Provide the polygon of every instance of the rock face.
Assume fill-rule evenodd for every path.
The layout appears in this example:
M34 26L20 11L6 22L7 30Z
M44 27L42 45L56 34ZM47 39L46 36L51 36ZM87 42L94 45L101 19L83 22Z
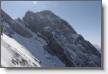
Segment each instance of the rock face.
M16 22L9 16L3 11L1 9L1 14L2 20L0 21L6 21L9 25L10 23L10 26L14 31L23 36L27 37L31 37L31 34L25 29L21 23L18 23ZM3 24L5 24L2 26L5 26L5 29L8 25L4 22Z
M11 29L11 33L9 30L8 33L9 31L12 35L15 32L22 36L26 38L30 38L34 36L30 33L32 32L33 33L46 42L46 46L45 44L42 48L49 54L53 56L55 56L67 67L101 67L101 55L99 51L97 51L97 50L90 42L86 40L79 34L64 20L57 16L52 12L48 10L45 10L40 12L35 13L30 11L27 12L23 18L24 19L20 19L14 20L11 18L4 12L3 11L1 12L3 21L5 21L10 24ZM31 32L29 32L30 29ZM36 51L34 50L33 50L34 52ZM5 28L5 23L4 26ZM4 33L6 33L5 31Z

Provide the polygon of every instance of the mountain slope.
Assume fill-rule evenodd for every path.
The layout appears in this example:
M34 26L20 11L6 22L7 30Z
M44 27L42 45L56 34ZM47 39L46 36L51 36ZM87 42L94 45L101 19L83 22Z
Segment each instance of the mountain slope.
M33 67L37 66L40 67L40 66L39 62L34 60L32 55L22 46L14 40L8 37L7 35L3 34L3 36L1 38L1 53L2 51L1 56L1 60L2 66L7 67Z
M24 56L25 60L32 58L31 59L31 60L32 61L23 66L25 66L28 67L28 66L47 67L65 67L63 66L70 67L101 67L101 55L99 51L88 41L87 41L79 34L64 20L57 16L52 12L47 10L35 13L30 11L27 12L23 18L24 19L19 19L14 20L10 17L3 11L1 9L1 23L3 27L4 30L3 33L1 40L2 40L1 45L2 43L2 50L5 50L6 52L12 50L10 56L13 54L13 50L12 48L8 49L5 48L8 48L4 45L8 45L15 48L14 51L14 52L21 53L23 52L25 54L20 54L22 58L22 55L26 55L26 57L28 56L30 57L26 59ZM10 66L10 61L9 60L5 63L8 63ZM6 43L5 39L7 38L9 39ZM36 65L32 65L31 62L35 64ZM17 46L12 46L15 44ZM17 67L17 65L13 65L16 67ZM5 64L3 61L2 64ZM20 65L21 68L22 66L24 65ZM4 54L1 55L5 56ZM11 64L10 68L12 66ZM4 44L5 43L7 44ZM31 55L28 55L29 54Z

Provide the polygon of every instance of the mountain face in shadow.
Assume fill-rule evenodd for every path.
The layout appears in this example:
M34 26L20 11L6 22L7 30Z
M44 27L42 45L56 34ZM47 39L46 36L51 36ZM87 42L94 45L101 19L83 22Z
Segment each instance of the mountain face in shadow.
M46 66L44 67L50 66L55 67L53 66L62 67L62 66L69 67L101 67L101 55L99 51L88 41L86 40L72 28L70 24L69 24L64 20L59 17L52 12L48 10L46 10L39 12L33 13L35 12L30 11L26 12L25 17L24 15L23 19L17 18L19 19L14 20L2 10L1 11L1 23L4 29L3 33L10 37L10 38L14 39L29 51L34 57L39 59L40 62L38 63L42 66ZM24 39L32 40L30 42ZM46 58L45 55L48 55ZM56 58L53 58L54 57Z

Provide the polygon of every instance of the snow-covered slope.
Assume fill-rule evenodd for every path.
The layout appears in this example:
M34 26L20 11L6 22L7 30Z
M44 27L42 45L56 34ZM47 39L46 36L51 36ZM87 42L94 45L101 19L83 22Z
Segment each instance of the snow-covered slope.
M54 14L50 11L46 10L41 12L34 13L30 11L28 11L25 15L23 19L18 19L14 20L10 17L3 11L1 9L1 13L2 17L0 18L2 27L3 27L3 34L1 37L1 62L2 66L7 67L101 67L101 55L97 50L90 42L85 40L81 35L76 32L75 31L66 21L60 18Z
M46 52L44 50L42 47L42 42L41 44L42 40L41 42L34 39L35 38L27 39L23 37L20 37L22 36L15 34L11 36L14 38L11 38L8 36L4 34L3 34L1 38L1 53L2 51L1 58L1 64L6 67L37 67L35 66L40 67L42 67L47 66L47 67L51 66L49 67L54 66L64 66L64 65L56 56L52 56ZM18 61L19 59L19 63L18 64L12 63L12 60ZM23 63L22 59L26 60L25 61L24 66ZM17 40L21 41L20 43L16 41ZM23 44L20 44L21 43Z
M34 60L33 57L26 49L13 39L4 34L1 36L1 53L2 51L1 56L1 62L2 66L7 67L33 67L37 66L40 67L40 66L39 62Z
M43 46L47 44L46 43L43 39L37 37L37 35L33 33L29 30L27 29L32 35L32 37L30 38L26 38L20 35L15 32L14 32L10 34L10 31L8 30L12 30L11 29L8 23L6 25L6 22L5 22L1 23L3 24L5 23L5 27L4 30L7 30L5 32L1 37L1 54L2 52L1 56L2 54L1 58L2 60L1 64L6 67L35 67L35 66L39 67L43 67L45 66L49 67L53 66L51 67L58 66L64 66L64 64L55 56L50 55L48 52L43 49ZM24 65L20 64L21 63L16 64L12 63L12 61L14 58L16 62L19 58L19 62L21 62L20 58L21 60L21 58L26 60L28 63ZM6 56L4 53L10 54ZM18 58L17 57L16 54L19 54ZM15 55L16 57L14 57ZM30 60L32 61L29 61Z

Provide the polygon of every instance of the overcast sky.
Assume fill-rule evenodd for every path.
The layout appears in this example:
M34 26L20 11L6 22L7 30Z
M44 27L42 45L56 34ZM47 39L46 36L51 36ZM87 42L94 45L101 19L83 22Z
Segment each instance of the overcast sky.
M45 10L50 10L60 17L65 20L72 25L73 28L87 40L91 42L92 44L96 44L100 46L101 44L101 2L99 1L61 1L63 2L57 1L2 1L2 2L1 6L3 10L7 13L13 18L14 18L14 19L19 17L22 18L28 10L30 10L34 12Z

